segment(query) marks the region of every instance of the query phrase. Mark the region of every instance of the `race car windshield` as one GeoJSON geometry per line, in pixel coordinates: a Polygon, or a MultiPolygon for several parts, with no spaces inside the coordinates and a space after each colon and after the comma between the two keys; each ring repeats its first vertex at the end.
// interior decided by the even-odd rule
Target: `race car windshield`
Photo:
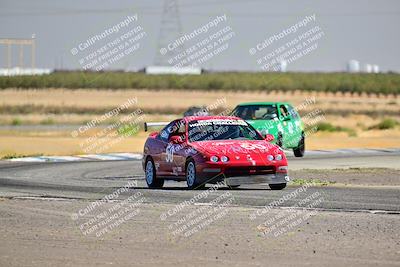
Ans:
{"type": "Polygon", "coordinates": [[[262,140],[262,138],[254,129],[247,125],[247,123],[241,120],[201,120],[197,121],[191,121],[188,126],[189,140],[191,142],[213,140],[262,140]]]}
{"type": "Polygon", "coordinates": [[[236,107],[232,113],[233,116],[239,117],[245,120],[269,120],[277,118],[277,110],[276,105],[246,105],[244,106],[240,106],[236,107]]]}

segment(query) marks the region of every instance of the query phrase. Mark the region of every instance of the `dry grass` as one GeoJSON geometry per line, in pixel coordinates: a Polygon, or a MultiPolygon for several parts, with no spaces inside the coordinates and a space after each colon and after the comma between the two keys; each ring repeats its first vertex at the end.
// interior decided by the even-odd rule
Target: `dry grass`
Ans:
{"type": "MultiPolygon", "coordinates": [[[[70,133],[50,133],[52,132],[45,133],[36,133],[24,134],[26,135],[8,133],[8,135],[2,133],[0,140],[0,158],[9,155],[17,154],[18,155],[32,155],[36,154],[53,155],[72,155],[96,153],[96,150],[85,151],[81,145],[86,143],[87,137],[80,137],[74,138],[70,136],[70,133]]],[[[136,152],[140,153],[143,152],[144,143],[146,139],[147,134],[141,132],[139,135],[132,137],[120,139],[122,140],[115,143],[107,149],[105,145],[110,143],[109,141],[105,142],[103,146],[99,146],[101,149],[100,153],[121,152],[136,152]]],[[[106,139],[99,139],[100,142],[106,139]]]]}
{"type": "Polygon", "coordinates": [[[230,92],[206,91],[208,92],[194,91],[162,90],[158,91],[129,89],[125,90],[100,90],[82,89],[78,90],[58,89],[24,90],[10,89],[0,90],[0,105],[16,106],[21,105],[28,105],[51,106],[85,108],[108,108],[112,109],[126,102],[129,98],[133,98],[137,97],[138,102],[137,106],[143,108],[158,108],[162,109],[169,108],[181,109],[194,105],[200,106],[213,104],[219,99],[225,98],[227,107],[233,107],[242,102],[259,101],[288,101],[296,105],[300,104],[308,98],[315,97],[316,103],[315,107],[322,108],[325,110],[334,109],[342,109],[351,112],[363,110],[399,111],[400,102],[393,96],[372,97],[347,94],[347,95],[328,93],[316,93],[298,92],[292,93],[272,92],[268,93],[262,92],[230,92]]]}
{"type": "MultiPolygon", "coordinates": [[[[92,120],[97,115],[85,114],[0,114],[0,125],[11,125],[15,119],[19,119],[23,125],[28,125],[51,124],[56,125],[79,125],[84,124],[92,120]],[[48,123],[49,120],[53,123],[48,123]]],[[[178,117],[176,115],[172,115],[164,114],[166,115],[150,114],[146,114],[146,121],[169,121],[178,117]]],[[[102,124],[112,123],[112,122],[120,119],[124,116],[116,116],[111,119],[105,120],[102,124]]]]}
{"type": "MultiPolygon", "coordinates": [[[[82,150],[81,144],[85,142],[86,138],[91,135],[90,133],[85,136],[74,138],[70,136],[70,132],[38,132],[22,133],[6,132],[4,131],[0,133],[0,158],[6,155],[18,154],[23,155],[41,154],[48,155],[71,155],[91,153],[97,153],[94,151],[86,152],[82,150]]],[[[306,147],[311,150],[322,149],[355,148],[386,148],[399,147],[399,142],[400,130],[389,130],[387,131],[371,131],[362,133],[357,137],[348,137],[346,133],[316,133],[307,138],[306,147]]],[[[143,146],[148,133],[140,132],[138,135],[121,140],[102,152],[104,153],[115,152],[134,152],[141,153],[143,150],[143,146]]]]}
{"type": "MultiPolygon", "coordinates": [[[[393,96],[369,97],[365,95],[357,96],[328,93],[310,93],[298,92],[285,94],[281,92],[246,92],[242,93],[234,92],[190,91],[166,90],[154,91],[130,89],[124,90],[99,90],[83,89],[77,90],[55,89],[28,90],[6,89],[0,91],[0,106],[20,107],[24,105],[30,105],[48,107],[56,107],[60,109],[60,114],[33,113],[29,114],[16,114],[3,109],[0,119],[0,124],[10,125],[16,120],[23,124],[83,124],[102,114],[91,114],[63,113],[62,108],[76,109],[111,110],[124,103],[130,98],[137,97],[138,103],[134,108],[140,107],[145,110],[160,111],[160,114],[146,114],[145,121],[169,121],[182,115],[174,114],[174,110],[183,110],[192,105],[202,106],[215,104],[217,100],[226,99],[226,108],[231,109],[240,102],[263,101],[287,101],[299,106],[306,99],[315,98],[316,103],[307,107],[305,112],[320,109],[325,112],[331,110],[335,112],[326,112],[326,120],[333,125],[353,129],[358,137],[349,137],[348,133],[328,133],[318,132],[307,139],[307,149],[328,149],[357,147],[368,148],[399,147],[400,133],[399,129],[383,131],[375,130],[366,131],[370,126],[375,125],[390,113],[394,119],[400,120],[400,101],[393,96]]],[[[56,130],[52,131],[10,131],[2,129],[0,133],[0,156],[11,154],[26,154],[66,155],[84,153],[80,145],[87,137],[95,133],[90,132],[84,137],[72,138],[69,131],[56,130]]],[[[125,139],[102,152],[141,152],[147,134],[142,132],[136,136],[125,139]]],[[[110,123],[120,118],[115,117],[103,123],[110,123]]]]}
{"type": "MultiPolygon", "coordinates": [[[[79,125],[84,124],[96,117],[93,115],[69,114],[26,114],[20,115],[4,114],[0,114],[0,125],[12,125],[13,121],[17,119],[24,125],[79,125]]],[[[356,130],[358,132],[365,130],[374,125],[378,124],[382,118],[378,117],[372,117],[364,115],[350,115],[345,117],[336,115],[327,115],[325,117],[327,121],[334,125],[356,130]]],[[[155,114],[146,114],[145,119],[147,121],[170,121],[179,117],[181,115],[155,114]]],[[[103,124],[111,123],[116,120],[120,120],[121,116],[116,116],[110,120],[106,120],[103,124]]]]}

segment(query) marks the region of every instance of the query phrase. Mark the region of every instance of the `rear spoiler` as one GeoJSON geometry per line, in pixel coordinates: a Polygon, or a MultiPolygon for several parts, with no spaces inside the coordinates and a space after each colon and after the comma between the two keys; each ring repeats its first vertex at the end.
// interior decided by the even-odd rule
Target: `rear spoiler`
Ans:
{"type": "Polygon", "coordinates": [[[156,127],[161,126],[165,126],[170,122],[144,122],[144,129],[147,133],[149,127],[156,127]]]}

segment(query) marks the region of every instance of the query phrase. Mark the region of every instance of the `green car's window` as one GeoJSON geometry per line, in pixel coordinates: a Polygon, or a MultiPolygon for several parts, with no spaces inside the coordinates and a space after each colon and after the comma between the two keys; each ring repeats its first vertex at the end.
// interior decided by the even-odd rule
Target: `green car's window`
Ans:
{"type": "Polygon", "coordinates": [[[232,113],[233,116],[236,116],[241,118],[245,120],[269,120],[277,118],[277,110],[276,105],[248,105],[244,106],[240,106],[236,107],[232,113]]]}
{"type": "Polygon", "coordinates": [[[285,106],[286,105],[280,105],[280,111],[282,118],[283,119],[289,116],[289,114],[285,106]]]}
{"type": "Polygon", "coordinates": [[[287,108],[289,113],[292,117],[293,119],[297,119],[299,118],[298,114],[295,109],[291,106],[290,105],[286,105],[287,108]]]}

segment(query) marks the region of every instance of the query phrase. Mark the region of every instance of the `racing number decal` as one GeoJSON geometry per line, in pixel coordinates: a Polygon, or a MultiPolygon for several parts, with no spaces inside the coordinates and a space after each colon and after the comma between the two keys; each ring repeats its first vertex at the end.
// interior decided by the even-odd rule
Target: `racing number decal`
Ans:
{"type": "Polygon", "coordinates": [[[244,143],[240,145],[241,147],[249,150],[260,149],[266,149],[266,147],[264,145],[258,144],[244,143]]]}

